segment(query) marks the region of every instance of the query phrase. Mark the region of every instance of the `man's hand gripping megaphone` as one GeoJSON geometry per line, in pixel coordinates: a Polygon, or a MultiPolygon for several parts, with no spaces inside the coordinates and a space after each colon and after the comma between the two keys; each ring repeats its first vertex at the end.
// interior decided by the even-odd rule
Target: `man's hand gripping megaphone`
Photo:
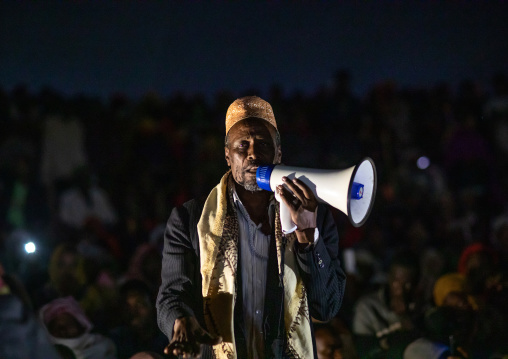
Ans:
{"type": "Polygon", "coordinates": [[[287,234],[296,230],[297,239],[301,243],[312,243],[314,240],[314,234],[316,226],[317,210],[317,206],[318,202],[312,190],[304,183],[297,178],[291,179],[287,177],[282,177],[284,185],[278,185],[275,193],[276,199],[280,202],[281,212],[281,223],[283,232],[287,234]]]}

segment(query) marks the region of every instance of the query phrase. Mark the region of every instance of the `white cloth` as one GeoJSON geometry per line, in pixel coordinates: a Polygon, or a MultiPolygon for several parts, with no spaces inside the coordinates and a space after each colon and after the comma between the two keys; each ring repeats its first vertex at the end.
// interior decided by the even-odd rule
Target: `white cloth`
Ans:
{"type": "Polygon", "coordinates": [[[101,189],[97,187],[90,188],[91,202],[89,205],[82,194],[78,189],[72,188],[64,192],[61,196],[59,210],[59,217],[64,223],[74,228],[83,228],[88,217],[95,217],[105,224],[114,224],[117,220],[117,216],[105,192],[101,189]]]}
{"type": "Polygon", "coordinates": [[[389,308],[385,298],[385,289],[384,287],[373,293],[363,296],[357,301],[354,312],[352,327],[353,333],[359,335],[375,335],[380,332],[401,321],[401,318],[389,308]]]}
{"type": "Polygon", "coordinates": [[[439,359],[443,358],[446,353],[449,352],[449,347],[443,344],[434,342],[424,338],[419,338],[413,342],[408,345],[404,351],[403,356],[404,359],[439,359]]]}
{"type": "Polygon", "coordinates": [[[71,349],[74,353],[77,359],[117,359],[115,343],[110,339],[99,334],[85,333],[79,337],[70,339],[58,338],[49,335],[51,340],[55,344],[61,344],[71,349]]]}

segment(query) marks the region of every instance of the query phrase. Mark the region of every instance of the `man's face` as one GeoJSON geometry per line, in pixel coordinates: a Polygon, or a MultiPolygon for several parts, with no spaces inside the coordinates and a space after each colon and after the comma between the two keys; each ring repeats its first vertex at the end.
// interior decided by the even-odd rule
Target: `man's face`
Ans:
{"type": "Polygon", "coordinates": [[[227,163],[231,168],[235,182],[249,191],[257,191],[261,190],[258,186],[256,180],[256,172],[259,165],[280,163],[281,155],[280,146],[276,147],[275,140],[276,132],[275,128],[262,119],[250,118],[237,122],[230,130],[228,136],[228,147],[225,148],[225,156],[227,163]]]}
{"type": "Polygon", "coordinates": [[[454,307],[458,309],[467,310],[471,310],[473,309],[471,304],[468,299],[467,294],[464,292],[457,291],[453,291],[449,293],[448,293],[444,299],[443,304],[443,306],[447,306],[454,307]]]}
{"type": "Polygon", "coordinates": [[[405,305],[410,301],[414,289],[415,279],[416,274],[412,269],[404,267],[405,266],[396,265],[391,268],[389,276],[389,284],[390,296],[392,303],[395,301],[402,306],[396,310],[393,307],[392,309],[400,314],[407,309],[405,305]]]}
{"type": "Polygon", "coordinates": [[[150,300],[146,294],[135,291],[132,291],[126,294],[126,302],[127,314],[131,326],[139,330],[143,330],[150,327],[154,322],[155,315],[154,315],[152,306],[150,300]]]}
{"type": "Polygon", "coordinates": [[[64,338],[66,339],[79,337],[85,332],[85,328],[79,323],[75,317],[68,313],[63,312],[59,314],[48,323],[47,326],[48,330],[52,336],[59,338],[64,338]]]}
{"type": "Polygon", "coordinates": [[[342,359],[342,347],[338,336],[333,336],[329,331],[324,329],[320,329],[315,332],[316,349],[317,353],[318,359],[342,359]]]}

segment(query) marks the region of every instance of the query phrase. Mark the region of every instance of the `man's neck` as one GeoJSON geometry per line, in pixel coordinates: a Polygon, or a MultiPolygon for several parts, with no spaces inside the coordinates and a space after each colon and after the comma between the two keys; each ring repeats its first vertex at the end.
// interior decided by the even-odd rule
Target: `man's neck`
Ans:
{"type": "Polygon", "coordinates": [[[259,224],[267,220],[267,213],[270,202],[271,194],[270,192],[262,190],[263,191],[247,191],[244,187],[240,185],[235,182],[235,186],[236,192],[243,205],[247,211],[251,219],[254,223],[259,224]]]}

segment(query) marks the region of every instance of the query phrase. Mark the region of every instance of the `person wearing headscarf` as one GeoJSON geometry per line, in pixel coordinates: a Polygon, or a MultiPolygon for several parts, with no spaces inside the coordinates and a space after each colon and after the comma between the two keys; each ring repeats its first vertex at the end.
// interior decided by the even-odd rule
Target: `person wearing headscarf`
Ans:
{"type": "Polygon", "coordinates": [[[114,344],[111,339],[91,332],[93,326],[78,303],[74,298],[70,297],[59,298],[54,300],[42,307],[39,313],[40,318],[48,333],[51,343],[63,345],[71,349],[75,355],[77,359],[116,359],[116,349],[114,344]]]}
{"type": "Polygon", "coordinates": [[[466,278],[461,273],[447,273],[439,278],[434,285],[433,292],[433,297],[435,305],[439,307],[444,306],[448,306],[466,309],[477,309],[477,305],[473,297],[467,294],[466,287],[466,278]]]}

